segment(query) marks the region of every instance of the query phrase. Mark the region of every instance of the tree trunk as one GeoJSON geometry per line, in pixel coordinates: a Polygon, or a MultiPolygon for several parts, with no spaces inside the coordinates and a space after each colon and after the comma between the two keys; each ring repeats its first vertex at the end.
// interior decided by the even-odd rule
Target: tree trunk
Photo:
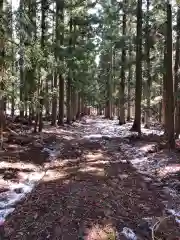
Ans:
{"type": "Polygon", "coordinates": [[[45,88],[45,93],[46,97],[45,102],[45,115],[47,119],[48,119],[50,115],[50,111],[49,96],[49,79],[47,75],[46,79],[45,88]]]}
{"type": "MultiPolygon", "coordinates": [[[[24,75],[24,37],[22,32],[24,31],[21,31],[20,36],[20,57],[19,61],[20,69],[20,100],[21,104],[20,113],[20,117],[24,117],[24,87],[25,78],[24,75]]],[[[24,1],[22,0],[20,0],[20,7],[19,5],[20,16],[21,28],[23,28],[24,16],[23,18],[24,8],[24,1]]]]}
{"type": "Polygon", "coordinates": [[[69,76],[67,80],[67,124],[71,124],[72,120],[71,104],[71,77],[69,76]]]}
{"type": "Polygon", "coordinates": [[[111,86],[112,82],[112,44],[111,42],[111,47],[110,51],[107,55],[108,62],[107,71],[107,79],[106,90],[107,94],[105,113],[105,118],[110,119],[112,119],[112,84],[111,86]]]}
{"type": "Polygon", "coordinates": [[[54,126],[56,125],[57,115],[57,80],[58,76],[56,71],[55,70],[53,81],[53,89],[52,104],[52,120],[51,125],[54,126]]]}
{"type": "Polygon", "coordinates": [[[137,37],[136,50],[136,78],[135,97],[135,117],[133,125],[131,130],[134,131],[138,131],[136,132],[141,133],[141,106],[142,88],[142,0],[138,0],[137,7],[137,34],[136,39],[137,37]]]}
{"type": "MultiPolygon", "coordinates": [[[[3,18],[3,6],[4,2],[1,0],[0,5],[0,30],[1,34],[0,43],[0,88],[3,93],[4,89],[4,79],[5,67],[4,63],[5,59],[4,60],[5,56],[5,35],[3,26],[4,24],[2,20],[3,18]]],[[[2,148],[3,142],[3,131],[5,123],[5,119],[4,104],[4,98],[2,95],[0,98],[0,135],[1,139],[0,140],[1,144],[1,148],[2,148]]]]}
{"type": "MultiPolygon", "coordinates": [[[[67,124],[71,124],[72,120],[72,114],[71,103],[71,99],[72,95],[71,97],[72,80],[72,60],[70,60],[68,64],[69,71],[68,75],[67,84],[67,124]]],[[[72,34],[73,22],[72,15],[70,16],[69,25],[69,53],[71,56],[72,52],[72,34]]]]}
{"type": "MultiPolygon", "coordinates": [[[[122,63],[121,71],[121,75],[120,92],[120,112],[119,121],[119,125],[121,125],[125,124],[125,105],[124,107],[125,101],[125,72],[126,56],[126,47],[125,44],[122,50],[122,55],[121,59],[122,63]]],[[[126,34],[126,4],[126,0],[124,0],[123,12],[123,36],[127,35],[126,34]]]]}
{"type": "MultiPolygon", "coordinates": [[[[164,128],[165,135],[167,132],[167,121],[165,112],[166,100],[166,80],[167,76],[166,76],[167,74],[165,70],[163,74],[163,79],[162,94],[162,121],[164,128]]],[[[167,65],[166,67],[167,62],[166,57],[167,59],[167,49],[166,36],[165,38],[164,53],[163,63],[164,65],[164,69],[166,69],[167,65]]]]}
{"type": "Polygon", "coordinates": [[[150,4],[149,0],[147,0],[147,4],[146,19],[146,42],[145,46],[146,58],[146,75],[147,81],[145,85],[145,95],[146,101],[145,118],[145,127],[148,128],[149,128],[150,120],[150,108],[151,90],[151,77],[150,70],[151,66],[150,57],[150,52],[149,35],[150,31],[149,26],[149,10],[150,4]]]}
{"type": "Polygon", "coordinates": [[[166,70],[165,87],[165,113],[167,121],[167,135],[168,147],[171,149],[175,147],[174,128],[174,104],[173,85],[172,65],[172,8],[171,10],[172,7],[170,3],[166,3],[167,9],[167,39],[166,43],[167,49],[166,66],[166,70]]]}
{"type": "MultiPolygon", "coordinates": [[[[13,10],[12,1],[11,3],[11,15],[12,13],[11,20],[11,41],[12,39],[11,48],[12,60],[11,65],[12,75],[14,78],[15,74],[15,59],[14,44],[13,45],[14,40],[13,25],[13,20],[14,22],[13,15],[13,10]]],[[[12,86],[11,101],[11,115],[12,119],[14,117],[15,107],[15,81],[13,78],[12,82],[12,86]]]]}
{"type": "Polygon", "coordinates": [[[175,103],[175,128],[176,136],[178,139],[180,132],[180,85],[180,77],[179,73],[180,63],[180,7],[178,7],[177,16],[177,23],[176,28],[177,26],[176,39],[176,53],[175,58],[174,75],[174,79],[175,103]]]}
{"type": "MultiPolygon", "coordinates": [[[[41,0],[41,11],[42,15],[41,24],[41,48],[44,54],[45,43],[46,25],[46,16],[48,8],[48,4],[47,0],[41,0]]],[[[44,97],[44,93],[43,82],[41,82],[45,80],[44,78],[40,80],[39,81],[39,115],[38,119],[39,123],[38,131],[41,132],[43,127],[43,118],[42,120],[43,113],[44,97]]],[[[38,78],[40,79],[41,78],[40,74],[38,74],[38,78]]]]}
{"type": "Polygon", "coordinates": [[[64,79],[62,75],[60,75],[59,78],[59,112],[58,121],[58,125],[63,125],[64,123],[64,79]]]}
{"type": "Polygon", "coordinates": [[[131,117],[131,110],[130,112],[131,108],[131,87],[132,73],[132,68],[133,67],[129,66],[128,75],[128,81],[127,85],[128,83],[127,94],[127,121],[130,121],[131,117]]]}
{"type": "MultiPolygon", "coordinates": [[[[61,72],[61,70],[59,70],[59,106],[58,123],[59,125],[63,125],[64,123],[64,78],[61,72]]],[[[59,11],[60,29],[60,46],[63,46],[64,42],[64,0],[60,1],[59,11]]],[[[59,57],[61,65],[62,64],[64,64],[64,57],[61,57],[61,54],[59,57]]]]}

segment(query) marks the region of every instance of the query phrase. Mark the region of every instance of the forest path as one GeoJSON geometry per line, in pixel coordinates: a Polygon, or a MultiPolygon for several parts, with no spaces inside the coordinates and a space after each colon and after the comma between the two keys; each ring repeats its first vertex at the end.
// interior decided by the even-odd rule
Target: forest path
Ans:
{"type": "MultiPolygon", "coordinates": [[[[133,135],[129,130],[130,124],[122,127],[118,126],[116,121],[110,121],[92,117],[86,118],[80,123],[75,123],[73,127],[57,128],[51,128],[45,131],[56,136],[55,147],[55,151],[51,152],[52,161],[46,164],[46,174],[38,185],[23,203],[18,204],[14,212],[7,220],[4,227],[4,235],[2,239],[17,240],[43,240],[47,239],[56,240],[76,240],[81,239],[88,240],[141,239],[152,239],[151,227],[153,226],[159,217],[165,216],[167,210],[168,204],[171,204],[171,197],[155,180],[146,176],[135,168],[132,163],[139,164],[148,159],[144,156],[148,153],[148,148],[152,143],[134,146],[127,136],[133,135]]],[[[178,223],[174,221],[168,224],[168,231],[166,226],[159,234],[165,234],[165,239],[176,239],[180,231],[178,223]]]]}

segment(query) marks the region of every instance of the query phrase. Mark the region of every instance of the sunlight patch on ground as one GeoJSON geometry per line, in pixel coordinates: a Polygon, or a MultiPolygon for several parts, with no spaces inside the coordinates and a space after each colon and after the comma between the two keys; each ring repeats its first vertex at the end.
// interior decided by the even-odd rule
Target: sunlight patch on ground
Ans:
{"type": "Polygon", "coordinates": [[[26,170],[30,170],[34,171],[38,169],[38,167],[36,165],[28,163],[20,162],[10,162],[2,161],[0,164],[0,169],[9,168],[13,169],[26,170]]]}
{"type": "Polygon", "coordinates": [[[146,144],[138,149],[141,151],[146,152],[147,152],[151,150],[155,145],[157,143],[149,143],[147,144],[146,144]]]}
{"type": "Polygon", "coordinates": [[[103,168],[103,165],[109,165],[110,164],[108,160],[97,160],[92,162],[90,161],[89,160],[88,165],[91,166],[100,165],[101,164],[103,168]]]}
{"type": "Polygon", "coordinates": [[[105,176],[105,172],[104,168],[95,167],[89,166],[85,166],[85,167],[80,169],[79,172],[86,173],[86,172],[94,175],[101,176],[105,176]]]}
{"type": "Polygon", "coordinates": [[[63,136],[63,139],[67,140],[70,141],[68,140],[73,140],[75,138],[71,136],[63,136]]]}
{"type": "Polygon", "coordinates": [[[111,225],[103,226],[105,227],[101,226],[98,225],[98,224],[94,226],[90,229],[87,229],[86,231],[86,235],[84,239],[85,240],[116,240],[116,235],[115,231],[111,225]]]}
{"type": "Polygon", "coordinates": [[[102,134],[89,134],[91,135],[86,135],[82,138],[87,139],[101,139],[102,138],[102,134]]]}
{"type": "Polygon", "coordinates": [[[102,159],[103,158],[103,154],[101,153],[89,153],[85,155],[85,156],[88,161],[102,159]]]}
{"type": "Polygon", "coordinates": [[[160,177],[164,177],[168,175],[169,174],[176,173],[180,171],[180,164],[175,164],[173,165],[167,166],[162,168],[161,170],[160,168],[159,175],[160,177]]]}
{"type": "Polygon", "coordinates": [[[62,179],[67,178],[68,175],[65,171],[64,173],[61,169],[61,173],[60,171],[52,170],[48,170],[42,180],[44,181],[42,182],[55,181],[53,180],[58,180],[62,179]]]}
{"type": "Polygon", "coordinates": [[[143,134],[147,135],[154,134],[159,135],[160,136],[164,134],[164,131],[159,130],[151,129],[144,128],[144,126],[142,126],[142,130],[141,128],[143,134]]]}

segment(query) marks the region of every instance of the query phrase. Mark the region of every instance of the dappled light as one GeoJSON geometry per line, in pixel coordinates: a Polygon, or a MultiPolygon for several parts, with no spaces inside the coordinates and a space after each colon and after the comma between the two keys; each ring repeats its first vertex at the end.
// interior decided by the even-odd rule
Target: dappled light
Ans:
{"type": "Polygon", "coordinates": [[[45,182],[53,181],[67,178],[68,176],[67,172],[65,171],[63,172],[62,170],[61,172],[57,170],[48,170],[45,175],[42,181],[45,182]]]}
{"type": "Polygon", "coordinates": [[[84,240],[115,240],[116,238],[116,234],[115,230],[111,225],[107,225],[103,226],[96,224],[98,225],[95,225],[91,228],[87,229],[87,232],[85,229],[85,236],[84,240]]]}
{"type": "Polygon", "coordinates": [[[174,164],[170,165],[160,169],[158,173],[160,177],[167,177],[167,176],[172,174],[175,173],[179,173],[180,171],[180,164],[174,164]]]}
{"type": "Polygon", "coordinates": [[[34,171],[38,169],[39,168],[35,165],[30,163],[20,162],[11,162],[1,161],[0,168],[0,169],[7,168],[17,169],[21,170],[25,170],[34,171]]]}
{"type": "Polygon", "coordinates": [[[0,0],[0,240],[180,240],[180,33],[180,1],[117,0],[0,0]]]}
{"type": "MultiPolygon", "coordinates": [[[[151,230],[154,224],[158,221],[158,217],[164,216],[164,212],[173,216],[177,225],[178,223],[178,210],[168,207],[167,202],[170,204],[170,197],[176,200],[177,195],[175,191],[169,186],[160,187],[162,183],[158,182],[158,177],[164,179],[165,176],[157,175],[157,170],[164,169],[172,170],[172,165],[166,165],[169,159],[173,155],[162,151],[158,152],[154,151],[157,143],[153,134],[151,139],[139,139],[132,134],[125,126],[121,127],[116,124],[112,125],[110,132],[118,131],[123,137],[117,137],[112,134],[110,138],[103,134],[109,131],[108,122],[101,118],[93,118],[87,120],[77,128],[71,126],[69,132],[67,133],[69,138],[64,138],[64,132],[52,133],[52,137],[56,133],[56,140],[48,142],[39,153],[40,155],[44,151],[48,153],[48,159],[45,160],[41,180],[31,181],[32,184],[38,184],[35,189],[29,188],[32,192],[26,201],[22,202],[21,207],[18,207],[13,211],[14,203],[24,198],[25,194],[28,190],[16,190],[17,188],[23,189],[23,183],[14,186],[10,195],[8,209],[2,200],[3,213],[0,218],[6,217],[9,212],[14,212],[7,218],[7,222],[2,221],[5,227],[5,234],[13,239],[19,238],[21,229],[27,229],[30,225],[33,232],[24,232],[25,237],[33,237],[33,233],[39,240],[43,236],[50,236],[50,239],[58,238],[71,239],[76,239],[76,236],[81,236],[85,239],[95,240],[100,239],[108,240],[111,239],[137,239],[141,238],[146,239],[151,235],[151,230]],[[100,131],[103,137],[97,139],[92,136],[86,138],[89,132],[97,136],[100,131]],[[173,209],[176,213],[170,213],[169,209],[173,209]],[[101,122],[104,128],[98,128],[101,122]],[[160,160],[165,156],[167,161],[160,160]],[[123,132],[128,133],[128,139],[123,132]],[[148,221],[154,217],[155,221],[148,221]],[[157,160],[161,165],[160,169],[157,160]],[[152,162],[156,160],[156,165],[152,162]],[[154,167],[158,168],[154,172],[154,167]]],[[[22,169],[32,168],[33,173],[38,173],[39,165],[23,161],[22,169]]],[[[178,227],[172,224],[171,229],[178,227]]],[[[14,166],[18,167],[18,161],[14,166]]],[[[178,163],[173,166],[179,167],[178,163]]],[[[6,197],[6,190],[3,196],[6,197]]]]}

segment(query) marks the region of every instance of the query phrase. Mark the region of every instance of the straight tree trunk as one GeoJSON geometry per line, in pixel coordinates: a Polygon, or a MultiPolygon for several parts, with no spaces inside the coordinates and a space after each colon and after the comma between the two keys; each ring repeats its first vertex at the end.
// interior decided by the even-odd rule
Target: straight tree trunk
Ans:
{"type": "Polygon", "coordinates": [[[174,127],[174,104],[173,85],[172,65],[172,7],[170,3],[166,3],[167,17],[167,39],[166,43],[167,48],[166,67],[165,89],[165,101],[166,99],[165,106],[165,113],[167,121],[167,138],[169,150],[175,147],[174,127]]]}
{"type": "Polygon", "coordinates": [[[53,89],[52,104],[52,120],[51,125],[54,126],[56,125],[57,115],[57,80],[58,76],[57,71],[56,69],[55,72],[53,80],[53,89]]]}
{"type": "Polygon", "coordinates": [[[106,88],[107,96],[106,103],[105,114],[105,118],[110,119],[112,119],[112,42],[111,44],[110,51],[107,55],[108,62],[107,73],[107,81],[106,88]]]}
{"type": "MultiPolygon", "coordinates": [[[[2,20],[3,18],[3,12],[4,2],[1,0],[0,3],[0,35],[1,33],[0,40],[0,87],[1,91],[4,91],[4,78],[5,68],[4,64],[5,58],[5,34],[3,26],[4,24],[2,20]]],[[[1,147],[2,149],[3,141],[3,131],[5,123],[5,119],[4,104],[4,98],[5,97],[1,96],[0,101],[0,137],[1,147]]]]}
{"type": "MultiPolygon", "coordinates": [[[[19,61],[20,69],[20,100],[21,104],[20,113],[20,117],[24,117],[24,86],[25,78],[24,74],[25,76],[24,65],[24,37],[22,32],[21,30],[20,37],[20,57],[19,61]]],[[[20,20],[21,28],[23,28],[22,24],[23,24],[24,19],[23,15],[24,9],[24,1],[22,0],[20,0],[19,10],[20,12],[20,20]]]]}
{"type": "Polygon", "coordinates": [[[78,92],[77,101],[77,110],[76,119],[79,120],[81,115],[81,101],[80,92],[78,92]]]}
{"type": "Polygon", "coordinates": [[[176,53],[175,57],[174,74],[174,82],[175,100],[175,128],[176,136],[178,139],[180,132],[180,86],[179,88],[180,82],[180,77],[179,73],[180,65],[180,7],[178,7],[177,16],[177,23],[176,28],[177,26],[176,35],[176,53]]]}
{"type": "MultiPolygon", "coordinates": [[[[62,2],[58,0],[56,0],[56,31],[55,29],[56,35],[56,41],[55,52],[55,56],[56,62],[60,63],[59,62],[59,56],[58,51],[59,53],[59,46],[61,40],[62,42],[61,37],[60,28],[60,24],[62,24],[61,19],[62,9],[62,5],[61,7],[62,2]]],[[[55,91],[53,95],[52,102],[52,125],[54,126],[56,125],[57,115],[57,81],[58,77],[60,80],[59,73],[60,71],[58,67],[57,66],[56,72],[53,83],[53,87],[55,91]]]]}
{"type": "MultiPolygon", "coordinates": [[[[59,125],[63,125],[64,123],[64,78],[61,72],[59,72],[59,108],[58,123],[59,125]]],[[[62,0],[60,4],[59,17],[61,25],[60,30],[60,45],[63,46],[64,42],[64,0],[62,0]]],[[[60,60],[61,64],[64,64],[64,58],[60,56],[60,60]]]]}
{"type": "Polygon", "coordinates": [[[149,26],[149,12],[150,2],[151,1],[147,0],[147,4],[146,19],[146,42],[145,46],[146,58],[146,74],[147,80],[145,88],[146,107],[145,112],[145,127],[148,128],[149,128],[150,120],[150,108],[151,90],[151,75],[150,70],[151,66],[150,57],[150,52],[149,35],[150,31],[149,26]]]}
{"type": "MultiPolygon", "coordinates": [[[[163,79],[162,94],[162,123],[164,127],[164,132],[166,135],[167,131],[167,121],[165,112],[166,100],[166,80],[167,76],[166,76],[167,74],[165,70],[163,74],[163,79]]],[[[167,62],[166,57],[167,59],[167,49],[166,36],[165,38],[164,53],[163,63],[164,65],[164,69],[166,69],[167,62]]]]}
{"type": "MultiPolygon", "coordinates": [[[[120,112],[119,121],[119,125],[121,125],[125,124],[125,105],[124,107],[125,101],[125,72],[126,56],[126,47],[125,44],[122,50],[122,55],[121,62],[122,60],[121,74],[120,91],[120,112]]],[[[123,13],[123,36],[127,35],[126,34],[126,10],[125,10],[127,6],[126,5],[126,0],[124,0],[123,13]]]]}
{"type": "MultiPolygon", "coordinates": [[[[12,0],[11,2],[11,15],[12,13],[11,20],[11,41],[12,39],[11,48],[12,59],[11,66],[12,75],[14,78],[15,74],[15,59],[14,46],[13,41],[14,43],[14,36],[13,21],[14,21],[13,16],[13,11],[12,0]]],[[[11,115],[12,119],[14,117],[15,107],[15,85],[14,80],[13,78],[12,85],[11,101],[11,115]]]]}
{"type": "Polygon", "coordinates": [[[45,90],[46,99],[45,102],[45,115],[48,120],[50,115],[50,111],[49,96],[49,80],[48,76],[46,77],[45,90]]]}
{"type": "Polygon", "coordinates": [[[72,83],[71,78],[71,76],[68,76],[67,83],[67,124],[71,124],[72,120],[71,103],[71,81],[72,83]]]}
{"type": "MultiPolygon", "coordinates": [[[[41,82],[45,80],[46,79],[41,79],[41,77],[39,73],[38,75],[39,81],[38,85],[39,101],[39,106],[38,111],[39,109],[38,116],[38,122],[39,126],[38,127],[38,131],[41,132],[43,127],[43,118],[42,120],[43,114],[44,96],[43,82],[41,82]]],[[[45,43],[46,25],[46,16],[48,8],[48,4],[47,0],[41,0],[41,12],[42,16],[41,21],[41,48],[44,54],[45,43]]]]}
{"type": "Polygon", "coordinates": [[[59,112],[58,121],[58,125],[63,125],[64,123],[64,79],[62,75],[60,73],[59,78],[59,112]]]}
{"type": "MultiPolygon", "coordinates": [[[[72,112],[71,103],[71,99],[72,95],[71,97],[72,80],[72,68],[71,70],[72,66],[71,67],[72,63],[72,60],[70,60],[68,64],[69,66],[68,65],[69,70],[68,68],[69,74],[68,72],[67,87],[67,124],[71,124],[72,120],[72,112]]],[[[73,23],[72,14],[71,14],[69,22],[69,54],[72,54],[72,33],[73,23]]]]}
{"type": "MultiPolygon", "coordinates": [[[[130,112],[131,106],[131,88],[132,72],[132,67],[130,64],[128,71],[128,76],[127,91],[127,121],[130,121],[131,117],[131,110],[130,112]]],[[[131,53],[128,54],[131,55],[131,53]]]]}
{"type": "Polygon", "coordinates": [[[142,0],[138,0],[137,7],[137,33],[136,40],[137,38],[136,47],[136,78],[135,97],[135,117],[133,125],[131,130],[134,131],[138,131],[136,132],[141,133],[141,106],[142,88],[142,0]]]}

